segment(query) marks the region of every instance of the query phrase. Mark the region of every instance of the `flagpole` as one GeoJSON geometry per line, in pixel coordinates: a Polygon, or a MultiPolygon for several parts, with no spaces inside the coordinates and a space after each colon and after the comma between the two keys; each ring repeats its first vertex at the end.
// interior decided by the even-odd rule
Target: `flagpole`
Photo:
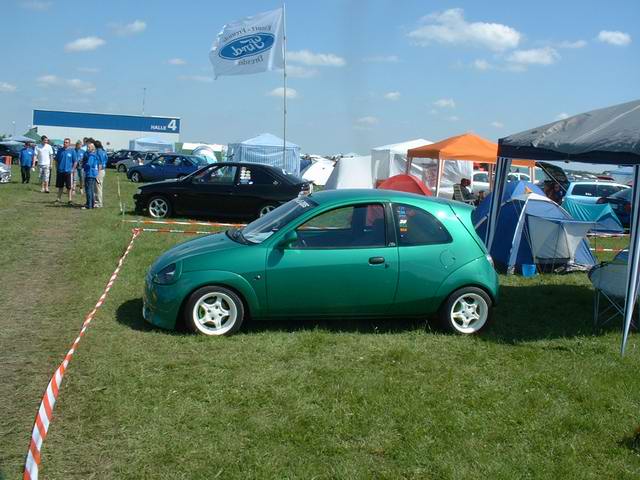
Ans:
{"type": "Polygon", "coordinates": [[[283,23],[283,91],[283,159],[283,166],[286,165],[286,130],[287,122],[286,118],[287,114],[287,84],[286,61],[286,50],[287,52],[286,43],[287,38],[286,33],[286,14],[285,1],[282,5],[283,11],[283,15],[282,19],[283,23]]]}

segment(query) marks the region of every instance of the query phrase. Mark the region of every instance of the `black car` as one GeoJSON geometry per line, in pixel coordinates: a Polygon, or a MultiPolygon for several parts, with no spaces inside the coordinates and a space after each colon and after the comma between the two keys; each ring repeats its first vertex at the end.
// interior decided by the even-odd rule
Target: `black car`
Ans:
{"type": "Polygon", "coordinates": [[[140,187],[134,196],[136,211],[145,212],[155,218],[163,218],[173,215],[198,216],[221,218],[235,217],[246,218],[254,218],[265,214],[302,193],[308,193],[310,188],[309,183],[280,169],[266,165],[246,163],[225,162],[208,165],[181,179],[148,184],[140,187]]]}
{"type": "Polygon", "coordinates": [[[602,204],[609,203],[623,226],[623,227],[628,228],[630,227],[630,222],[632,207],[631,200],[633,188],[625,188],[606,197],[602,197],[597,200],[597,204],[602,204]]]}
{"type": "Polygon", "coordinates": [[[3,157],[8,156],[12,156],[12,163],[16,163],[19,158],[20,152],[24,146],[23,144],[4,143],[0,143],[0,161],[4,161],[3,157]]]}

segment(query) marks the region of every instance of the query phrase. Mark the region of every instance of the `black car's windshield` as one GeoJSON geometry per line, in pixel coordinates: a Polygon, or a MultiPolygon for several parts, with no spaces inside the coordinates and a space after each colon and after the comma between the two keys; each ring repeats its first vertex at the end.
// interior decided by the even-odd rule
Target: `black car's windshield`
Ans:
{"type": "Polygon", "coordinates": [[[280,229],[304,213],[317,206],[317,203],[310,198],[306,197],[298,197],[273,210],[269,213],[259,218],[245,227],[240,232],[246,241],[256,244],[262,243],[280,229]]]}

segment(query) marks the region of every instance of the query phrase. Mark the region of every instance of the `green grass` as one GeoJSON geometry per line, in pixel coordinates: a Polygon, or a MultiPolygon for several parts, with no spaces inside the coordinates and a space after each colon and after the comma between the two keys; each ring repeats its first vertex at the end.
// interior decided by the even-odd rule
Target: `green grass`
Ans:
{"type": "MultiPolygon", "coordinates": [[[[181,235],[144,233],[139,237],[111,293],[83,339],[66,375],[43,453],[42,478],[187,478],[321,478],[507,478],[637,478],[640,474],[640,452],[633,443],[633,431],[640,422],[639,343],[632,334],[626,358],[619,358],[620,325],[594,331],[591,322],[593,292],[585,275],[502,277],[501,299],[493,327],[480,337],[464,338],[436,333],[420,322],[394,321],[250,322],[241,333],[231,338],[213,339],[152,329],[142,322],[140,298],[144,272],[161,251],[188,238],[181,235]]],[[[118,215],[115,172],[106,178],[106,208],[89,212],[53,205],[51,197],[18,183],[0,185],[1,241],[4,248],[0,325],[0,478],[19,478],[36,409],[47,381],[75,337],[87,312],[92,308],[130,238],[130,225],[123,225],[118,215]]],[[[135,185],[123,181],[122,193],[130,208],[135,185]]],[[[599,239],[598,247],[622,247],[621,239],[599,239]]]]}

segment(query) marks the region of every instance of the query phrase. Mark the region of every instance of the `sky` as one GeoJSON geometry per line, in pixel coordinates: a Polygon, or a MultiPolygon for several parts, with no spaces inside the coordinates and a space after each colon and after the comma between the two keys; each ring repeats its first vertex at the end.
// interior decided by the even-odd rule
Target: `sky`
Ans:
{"type": "MultiPolygon", "coordinates": [[[[565,116],[640,98],[640,1],[514,1],[321,1],[290,0],[286,4],[288,83],[287,140],[300,144],[302,152],[324,154],[351,152],[367,154],[372,147],[418,138],[436,141],[469,131],[494,140],[565,116]]],[[[247,0],[240,2],[157,0],[153,2],[49,0],[3,0],[3,37],[11,39],[0,74],[0,133],[25,133],[31,122],[33,108],[105,113],[140,114],[146,88],[145,114],[181,117],[181,140],[227,144],[267,132],[283,136],[282,71],[214,79],[208,53],[223,24],[282,6],[279,2],[247,0]]]]}

